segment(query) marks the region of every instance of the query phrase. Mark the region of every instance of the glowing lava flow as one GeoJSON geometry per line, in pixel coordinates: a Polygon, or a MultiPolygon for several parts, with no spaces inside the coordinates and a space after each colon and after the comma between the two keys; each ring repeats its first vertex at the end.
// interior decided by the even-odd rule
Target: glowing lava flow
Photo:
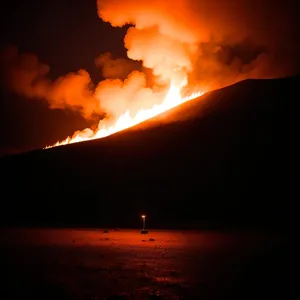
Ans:
{"type": "Polygon", "coordinates": [[[129,111],[127,111],[117,119],[117,120],[113,125],[108,127],[105,123],[106,121],[105,119],[100,121],[97,129],[94,131],[89,128],[83,129],[85,130],[75,132],[72,138],[69,137],[62,141],[58,142],[51,146],[46,146],[44,149],[50,148],[58,146],[81,142],[91,140],[102,138],[106,137],[115,133],[134,126],[138,124],[154,117],[183,103],[201,96],[205,93],[203,92],[196,92],[186,97],[182,97],[180,92],[181,90],[181,86],[176,86],[175,84],[171,84],[168,92],[164,100],[161,104],[155,104],[152,108],[148,109],[142,109],[137,112],[135,116],[131,116],[129,111]]]}

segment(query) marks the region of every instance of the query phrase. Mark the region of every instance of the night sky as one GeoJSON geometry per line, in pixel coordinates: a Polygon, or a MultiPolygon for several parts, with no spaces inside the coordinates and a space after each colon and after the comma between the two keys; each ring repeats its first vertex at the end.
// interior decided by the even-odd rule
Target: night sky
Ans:
{"type": "MultiPolygon", "coordinates": [[[[124,36],[128,27],[114,28],[108,23],[103,22],[97,14],[97,5],[96,0],[32,1],[7,1],[1,10],[1,51],[11,44],[18,48],[19,53],[34,53],[40,60],[51,67],[49,75],[52,80],[69,72],[75,72],[79,69],[84,69],[88,71],[93,81],[97,82],[103,79],[101,72],[95,65],[95,59],[100,53],[110,52],[115,57],[126,57],[126,50],[124,46],[124,36]]],[[[1,101],[0,154],[19,152],[41,147],[63,139],[75,131],[94,124],[92,120],[85,120],[79,113],[66,109],[50,109],[46,100],[27,99],[6,88],[4,83],[6,79],[6,72],[1,72],[1,101]]],[[[276,45],[273,41],[279,36],[284,37],[284,43],[278,38],[278,43],[282,47],[276,53],[271,65],[276,65],[276,59],[288,58],[294,67],[281,75],[286,75],[299,73],[299,59],[297,60],[299,49],[299,29],[296,20],[296,1],[281,1],[281,4],[275,4],[270,0],[272,4],[265,2],[265,11],[260,14],[265,16],[267,26],[263,27],[257,23],[256,32],[262,32],[272,40],[271,44],[276,45]],[[277,15],[283,16],[272,21],[268,13],[274,11],[282,12],[277,15]]],[[[222,76],[222,68],[217,76],[222,76]]],[[[282,74],[274,72],[275,76],[282,74]]]]}

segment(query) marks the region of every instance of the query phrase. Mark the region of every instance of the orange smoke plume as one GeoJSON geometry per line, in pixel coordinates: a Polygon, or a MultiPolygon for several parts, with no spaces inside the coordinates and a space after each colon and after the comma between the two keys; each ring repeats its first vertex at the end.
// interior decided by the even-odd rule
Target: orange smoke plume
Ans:
{"type": "Polygon", "coordinates": [[[141,0],[138,4],[133,0],[97,0],[99,17],[115,26],[122,26],[126,24],[132,24],[127,33],[125,40],[128,57],[134,60],[142,60],[145,67],[152,68],[154,73],[164,81],[184,73],[189,73],[189,82],[201,84],[209,89],[219,88],[247,78],[266,78],[290,75],[293,71],[295,63],[291,57],[296,58],[299,48],[295,45],[289,48],[288,40],[293,34],[297,19],[296,14],[290,14],[293,10],[293,1],[285,1],[283,6],[280,2],[243,0],[237,1],[196,1],[188,0],[166,1],[155,0],[151,1],[141,0]]]}
{"type": "Polygon", "coordinates": [[[195,51],[196,42],[198,41],[198,33],[191,20],[186,12],[186,8],[185,1],[166,2],[160,1],[140,1],[138,5],[133,1],[98,1],[98,13],[99,17],[108,22],[113,26],[123,26],[126,24],[131,24],[135,26],[129,28],[124,40],[127,51],[127,55],[130,59],[142,61],[144,67],[152,69],[159,82],[166,83],[176,80],[180,82],[188,72],[192,71],[192,65],[191,56],[195,51]]]}
{"type": "Polygon", "coordinates": [[[98,56],[95,60],[96,65],[102,70],[102,74],[104,78],[111,79],[118,79],[125,80],[128,76],[129,74],[135,70],[140,70],[142,69],[140,63],[137,62],[132,60],[121,58],[114,58],[111,53],[107,52],[98,56]]]}
{"type": "Polygon", "coordinates": [[[36,56],[32,54],[19,54],[17,48],[12,46],[5,49],[1,56],[1,63],[5,77],[7,86],[15,92],[25,97],[39,99],[44,99],[48,101],[50,108],[68,108],[76,110],[82,113],[83,116],[89,118],[92,114],[101,112],[99,101],[94,97],[91,85],[92,84],[91,79],[87,71],[83,70],[79,70],[75,73],[70,73],[63,76],[54,81],[51,81],[48,76],[51,67],[40,62],[36,56]]]}

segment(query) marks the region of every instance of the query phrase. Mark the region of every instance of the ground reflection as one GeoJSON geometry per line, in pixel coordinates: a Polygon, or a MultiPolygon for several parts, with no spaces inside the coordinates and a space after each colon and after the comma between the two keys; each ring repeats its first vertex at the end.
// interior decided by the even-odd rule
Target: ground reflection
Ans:
{"type": "Polygon", "coordinates": [[[114,295],[127,299],[149,299],[154,297],[158,299],[186,299],[198,297],[205,299],[217,298],[221,294],[225,294],[237,277],[242,265],[260,249],[273,245],[279,239],[273,238],[266,239],[264,235],[252,234],[245,235],[213,232],[151,230],[148,234],[142,235],[139,230],[114,230],[66,229],[16,229],[4,231],[0,246],[4,254],[1,259],[9,282],[5,289],[16,299],[22,291],[22,295],[44,299],[46,294],[57,299],[105,299],[114,295]]]}

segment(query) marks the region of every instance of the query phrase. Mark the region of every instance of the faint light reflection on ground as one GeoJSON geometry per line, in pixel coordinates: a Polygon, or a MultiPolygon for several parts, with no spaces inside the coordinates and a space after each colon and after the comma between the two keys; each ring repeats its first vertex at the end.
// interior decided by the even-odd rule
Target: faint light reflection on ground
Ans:
{"type": "Polygon", "coordinates": [[[1,265],[7,268],[7,275],[18,288],[11,287],[10,292],[17,298],[19,294],[14,294],[22,290],[22,295],[31,295],[33,299],[41,297],[40,292],[47,293],[54,298],[65,299],[105,299],[109,296],[118,295],[119,299],[147,299],[155,297],[159,299],[186,299],[190,297],[212,298],[227,291],[228,285],[237,275],[235,271],[245,260],[267,244],[273,244],[262,236],[241,235],[209,232],[151,230],[148,235],[141,235],[139,230],[128,230],[110,231],[106,233],[102,230],[72,229],[18,229],[6,230],[0,245],[3,252],[1,265]]]}

